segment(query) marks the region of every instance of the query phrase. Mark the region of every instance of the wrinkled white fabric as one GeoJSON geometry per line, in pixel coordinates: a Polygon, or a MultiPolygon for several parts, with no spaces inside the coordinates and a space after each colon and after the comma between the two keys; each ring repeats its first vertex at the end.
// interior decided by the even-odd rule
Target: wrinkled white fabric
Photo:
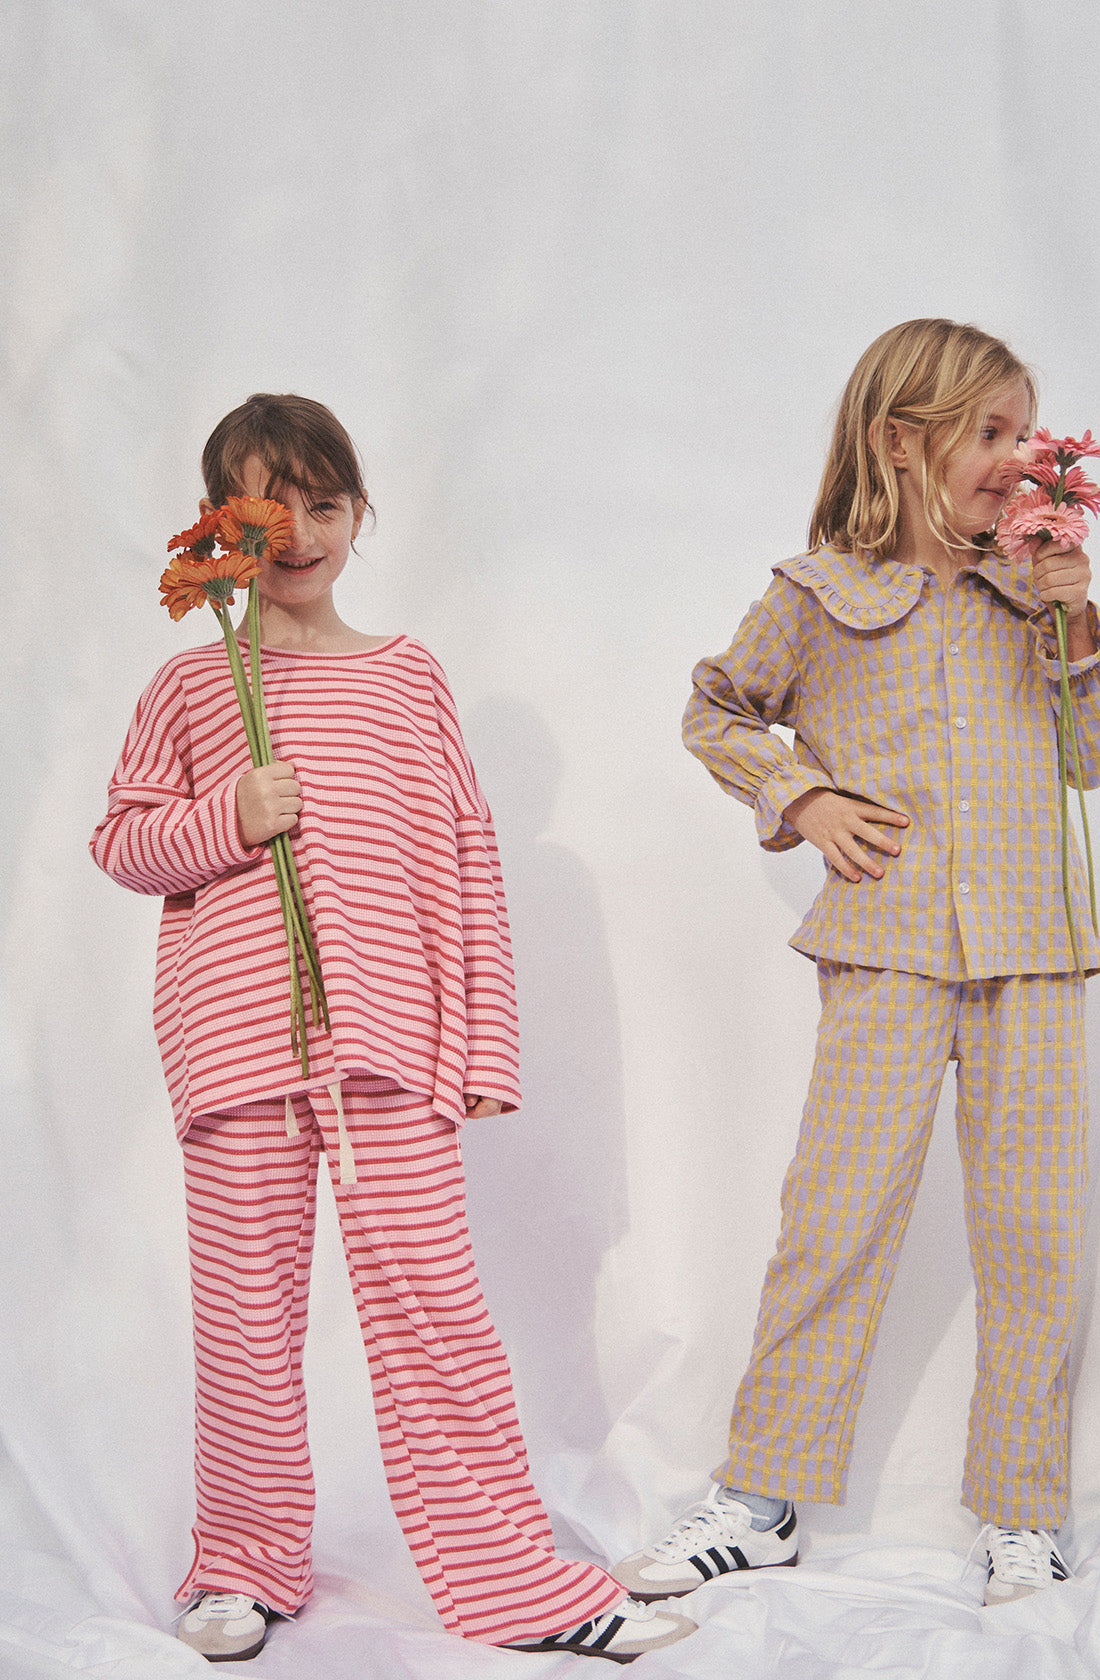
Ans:
{"type": "MultiPolygon", "coordinates": [[[[150,1024],[157,909],[99,877],[85,851],[138,692],[165,658],[214,635],[213,620],[172,625],[156,598],[166,539],[194,518],[201,445],[219,416],[254,390],[298,390],[329,402],[362,446],[378,521],[339,586],[343,614],[362,629],[421,637],[444,663],[497,825],[515,937],[527,1101],[524,1114],[466,1129],[471,1220],[487,1297],[510,1352],[536,1479],[568,1547],[611,1562],[658,1535],[706,1489],[749,1342],[813,1049],[815,976],[785,944],[820,880],[809,848],[772,858],[678,741],[692,664],[726,642],[776,560],[801,549],[833,405],[857,356],[879,330],[915,314],[946,313],[1003,333],[1040,372],[1044,421],[1060,432],[1097,428],[1095,276],[1100,233],[1083,210],[1093,156],[1100,13],[1086,0],[1051,9],[1020,0],[667,5],[666,0],[325,0],[325,4],[13,0],[4,10],[2,525],[4,582],[2,1080],[6,1148],[0,1194],[0,1680],[150,1680],[209,1672],[172,1637],[172,1591],[189,1564],[191,1373],[181,1170],[150,1024]],[[1046,211],[1063,179],[1069,208],[1046,211]]],[[[774,1579],[712,1584],[694,1598],[700,1634],[645,1661],[639,1675],[801,1680],[1073,1680],[1100,1672],[1100,1350],[1088,1310],[1074,1359],[1073,1530],[1061,1538],[1079,1579],[1029,1601],[983,1613],[979,1564],[958,1578],[977,1524],[956,1502],[973,1359],[972,1304],[948,1091],[860,1419],[847,1508],[801,1510],[806,1562],[774,1579]]],[[[563,1675],[572,1661],[464,1647],[441,1630],[402,1546],[377,1463],[366,1371],[330,1213],[323,1205],[307,1363],[319,1497],[316,1600],[241,1671],[255,1680],[563,1675]]],[[[1100,1071],[1100,992],[1091,991],[1088,1036],[1100,1071]]]]}

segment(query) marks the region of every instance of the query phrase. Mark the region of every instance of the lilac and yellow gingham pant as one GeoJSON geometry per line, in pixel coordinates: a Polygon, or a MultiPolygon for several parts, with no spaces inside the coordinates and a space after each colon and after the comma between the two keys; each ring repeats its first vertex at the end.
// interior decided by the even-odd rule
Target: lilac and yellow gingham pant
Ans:
{"type": "Polygon", "coordinates": [[[782,1188],[782,1234],[766,1275],[750,1364],[734,1402],[728,1462],[715,1474],[729,1486],[776,1496],[842,1503],[854,1424],[881,1313],[916,1192],[947,1060],[957,1058],[957,1122],[970,1250],[977,1288],[977,1379],[971,1406],[962,1498],[981,1520],[1006,1526],[1053,1527],[1065,1520],[1067,1495],[1067,1356],[1074,1325],[1086,1190],[1086,1105],[1082,981],[1072,976],[1032,975],[959,983],[819,961],[822,1012],[814,1069],[796,1151],[782,1188]]]}

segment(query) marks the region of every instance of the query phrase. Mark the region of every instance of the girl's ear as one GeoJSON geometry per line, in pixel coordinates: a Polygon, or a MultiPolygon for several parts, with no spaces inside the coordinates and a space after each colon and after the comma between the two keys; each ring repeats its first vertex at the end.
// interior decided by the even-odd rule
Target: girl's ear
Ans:
{"type": "Polygon", "coordinates": [[[896,470],[906,470],[912,467],[916,458],[920,457],[920,441],[918,428],[889,416],[885,422],[884,435],[887,455],[896,470]]]}
{"type": "Polygon", "coordinates": [[[353,525],[351,539],[353,543],[358,536],[365,514],[367,506],[366,500],[360,497],[353,502],[353,525]]]}
{"type": "Polygon", "coordinates": [[[215,506],[208,496],[203,496],[200,500],[200,512],[205,514],[215,511],[215,506]]]}

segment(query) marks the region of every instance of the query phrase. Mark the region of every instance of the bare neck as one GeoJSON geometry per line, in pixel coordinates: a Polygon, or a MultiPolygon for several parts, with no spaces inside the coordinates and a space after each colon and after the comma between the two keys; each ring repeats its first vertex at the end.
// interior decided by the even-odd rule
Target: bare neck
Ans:
{"type": "MultiPolygon", "coordinates": [[[[334,653],[367,650],[381,645],[388,637],[363,633],[346,624],[338,615],[331,598],[292,609],[260,598],[260,639],[264,646],[288,651],[334,653]]],[[[237,635],[243,642],[248,640],[247,614],[237,625],[237,635]]]]}
{"type": "Polygon", "coordinates": [[[974,562],[978,551],[973,548],[949,548],[931,528],[921,509],[918,516],[914,516],[903,500],[899,522],[898,537],[893,557],[903,563],[931,570],[940,582],[947,588],[963,567],[974,562]]]}

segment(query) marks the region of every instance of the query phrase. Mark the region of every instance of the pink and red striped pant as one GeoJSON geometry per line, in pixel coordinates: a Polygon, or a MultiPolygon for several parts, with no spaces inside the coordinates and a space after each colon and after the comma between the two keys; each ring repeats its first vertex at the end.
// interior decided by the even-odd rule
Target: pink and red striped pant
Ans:
{"type": "Polygon", "coordinates": [[[563,1630],[612,1606],[624,1596],[622,1587],[598,1567],[557,1557],[549,1522],[531,1483],[507,1362],[482,1298],[470,1248],[457,1129],[425,1100],[372,1076],[343,1082],[343,1129],[329,1092],[312,1092],[292,1100],[298,1135],[289,1135],[283,1100],[258,1102],[195,1120],[184,1141],[193,1285],[197,1386],[195,1559],[177,1598],[215,1587],[246,1591],[276,1609],[293,1613],[310,1594],[314,1488],[307,1441],[302,1365],[319,1153],[329,1153],[342,1235],[369,1361],[388,1488],[410,1550],[447,1628],[492,1644],[563,1630]],[[354,1152],[356,1183],[339,1182],[340,1129],[354,1152]]]}

